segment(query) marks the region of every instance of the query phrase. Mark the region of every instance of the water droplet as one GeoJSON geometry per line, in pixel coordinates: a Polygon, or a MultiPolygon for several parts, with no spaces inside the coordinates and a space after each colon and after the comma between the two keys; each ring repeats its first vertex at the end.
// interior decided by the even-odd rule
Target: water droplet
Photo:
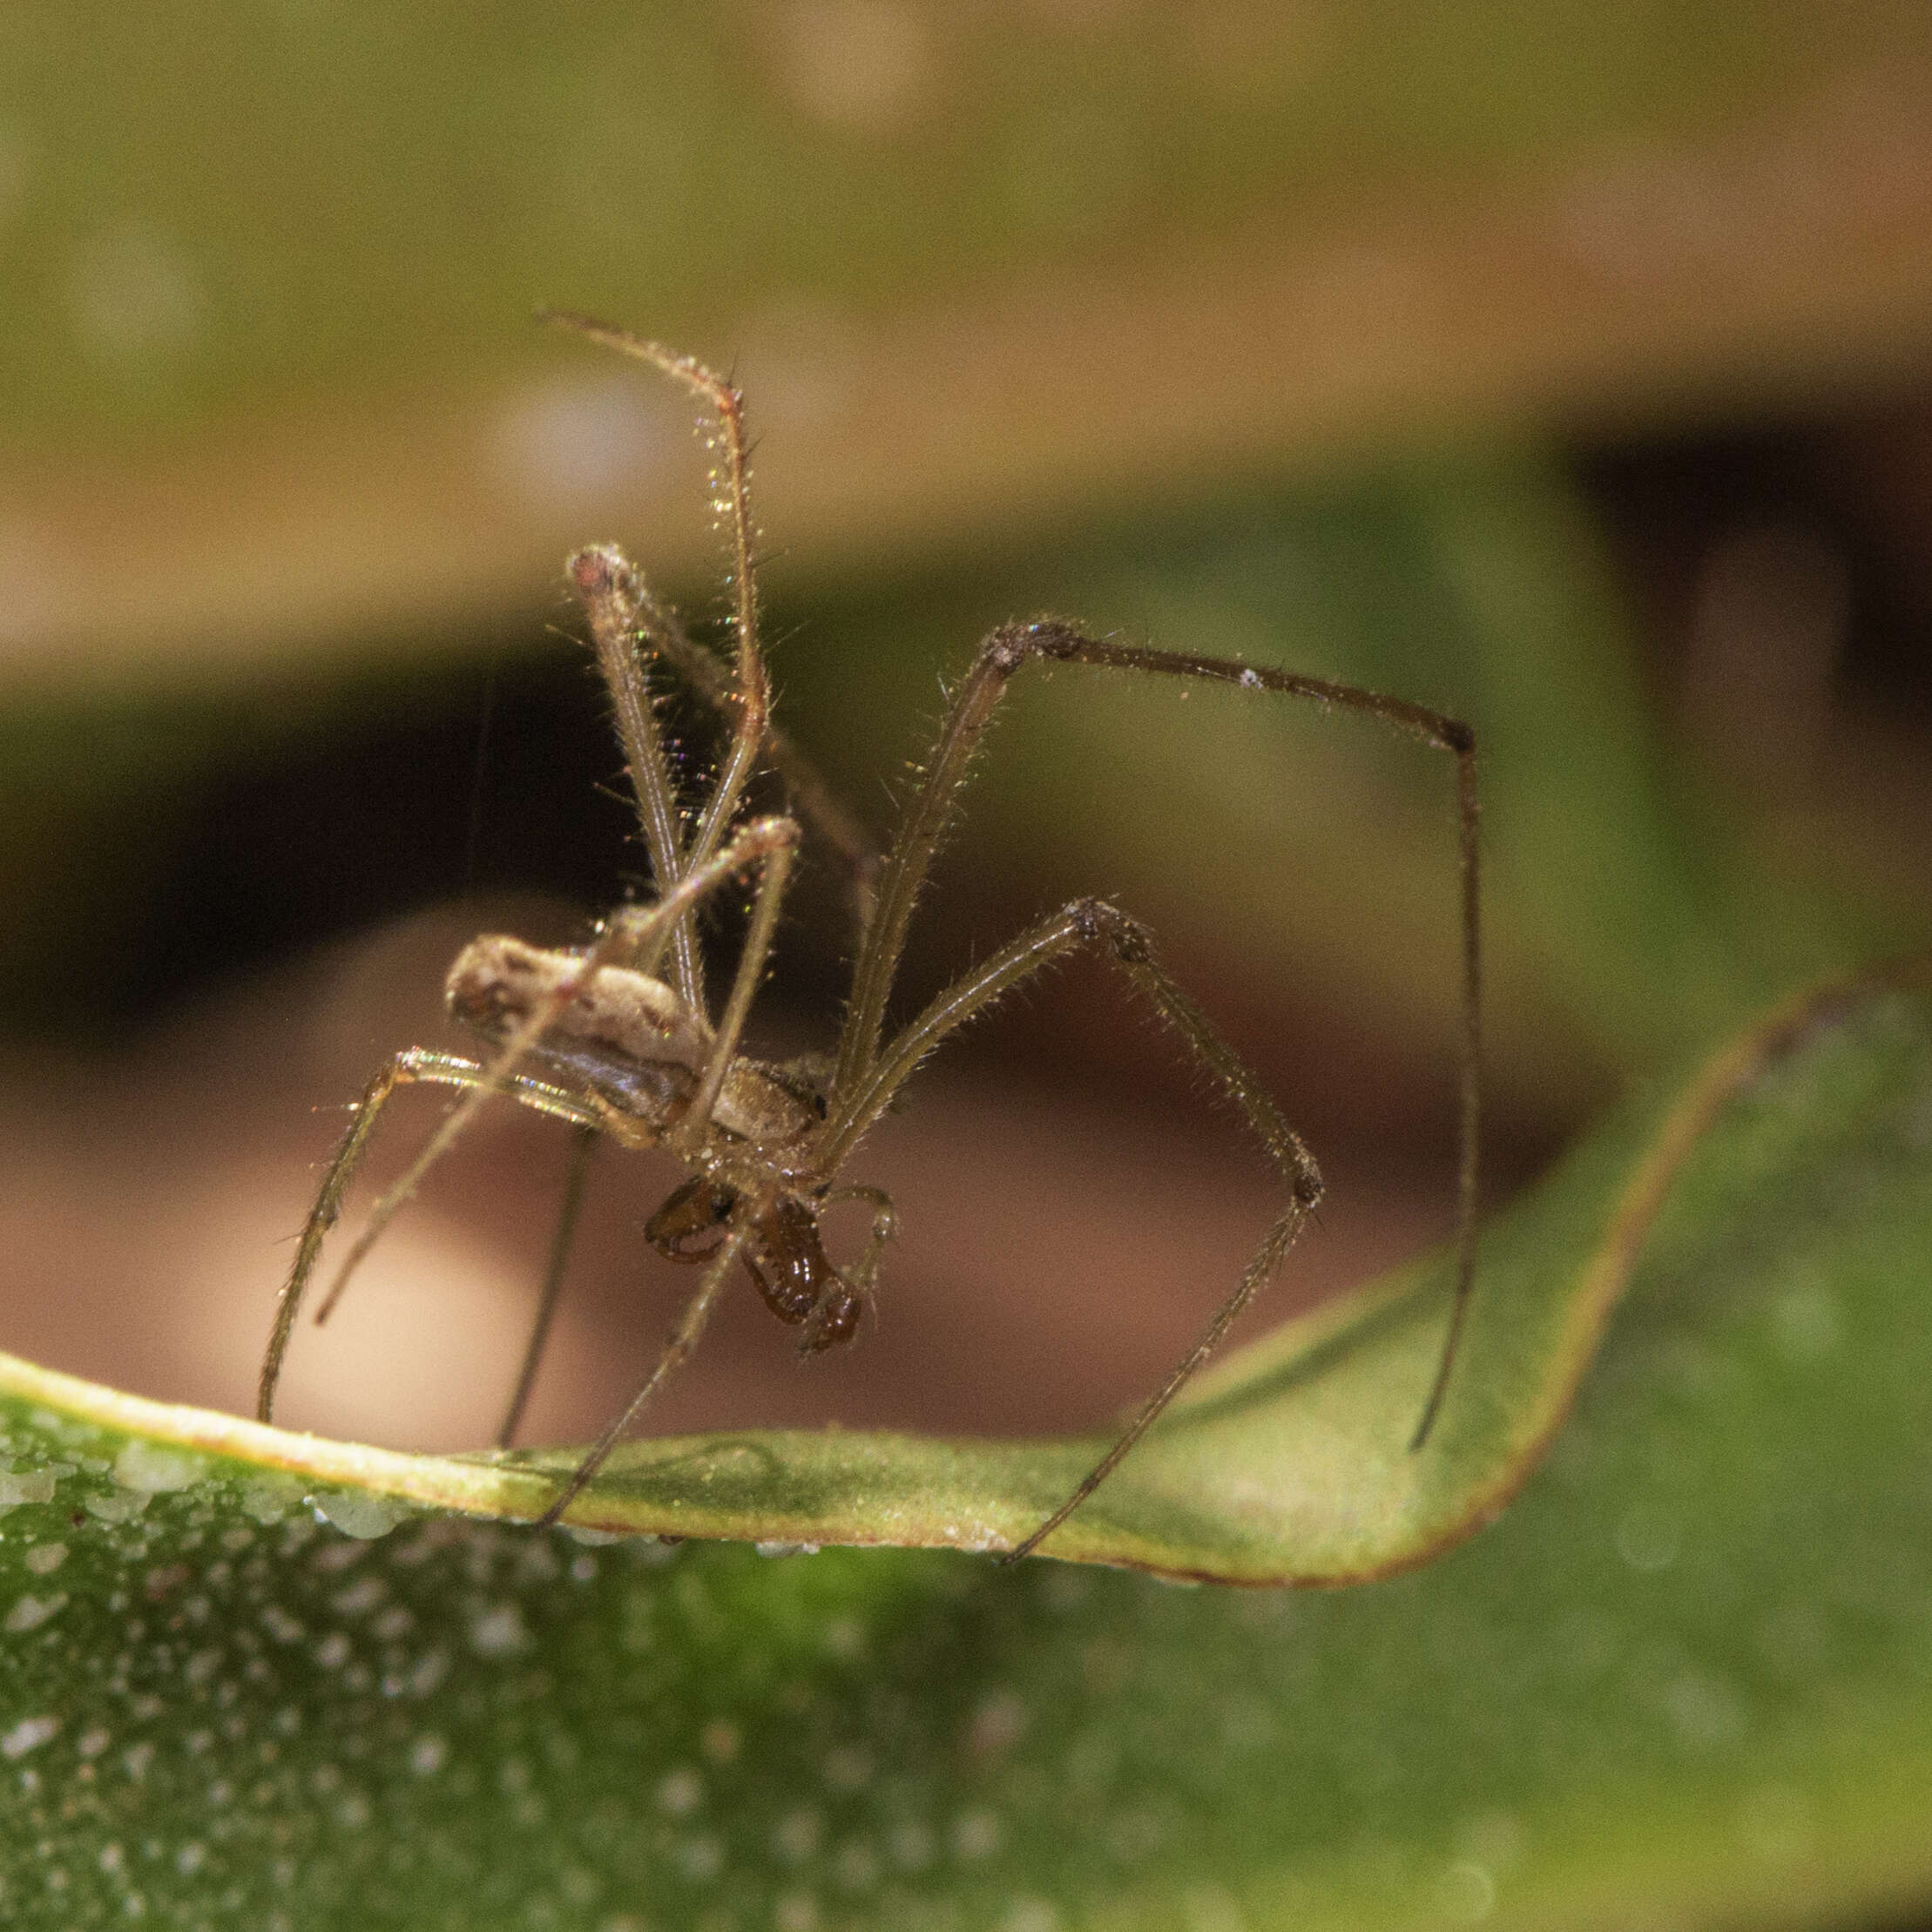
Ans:
{"type": "Polygon", "coordinates": [[[512,1655],[529,1648],[531,1641],[518,1607],[512,1603],[490,1608],[472,1618],[469,1631],[469,1645],[480,1655],[491,1658],[512,1655]]]}
{"type": "Polygon", "coordinates": [[[1023,1702],[1010,1691],[1000,1691],[986,1698],[975,1711],[967,1733],[966,1744],[970,1755],[982,1758],[1003,1753],[1018,1742],[1029,1726],[1029,1713],[1023,1702]]]}
{"type": "Polygon", "coordinates": [[[794,1864],[802,1863],[817,1851],[822,1832],[822,1820],[817,1812],[807,1807],[792,1811],[781,1819],[771,1835],[773,1850],[782,1861],[794,1864]]]}
{"type": "Polygon", "coordinates": [[[1061,1922],[1056,1908],[1046,1901],[1033,1897],[1021,1897],[1012,1901],[1006,1913],[999,1922],[999,1932],[1057,1932],[1061,1922]]]}
{"type": "Polygon", "coordinates": [[[357,1491],[316,1492],[307,1499],[317,1514],[348,1537],[367,1541],[382,1537],[411,1514],[409,1506],[395,1499],[357,1491]]]}
{"type": "Polygon", "coordinates": [[[825,1628],[822,1645],[828,1654],[845,1661],[856,1661],[864,1656],[867,1647],[867,1638],[863,1625],[855,1618],[842,1617],[833,1619],[825,1628]]]}
{"type": "Polygon", "coordinates": [[[387,1584],[382,1576],[372,1574],[364,1576],[331,1598],[331,1607],[339,1614],[346,1616],[360,1615],[374,1608],[387,1594],[387,1584]]]}
{"type": "Polygon", "coordinates": [[[280,1521],[299,1498],[293,1489],[268,1482],[256,1482],[244,1488],[238,1499],[240,1509],[257,1522],[266,1526],[280,1521]]]}
{"type": "Polygon", "coordinates": [[[50,1715],[23,1719],[0,1736],[0,1755],[10,1760],[18,1759],[51,1739],[59,1729],[59,1718],[50,1715]]]}
{"type": "Polygon", "coordinates": [[[51,1468],[36,1470],[0,1472],[0,1510],[10,1509],[21,1503],[44,1503],[53,1499],[56,1489],[56,1478],[51,1468]]]}
{"type": "Polygon", "coordinates": [[[917,1821],[907,1821],[895,1827],[888,1837],[888,1855],[898,1868],[908,1873],[921,1873],[931,1865],[937,1853],[934,1834],[929,1827],[917,1821]]]}
{"type": "Polygon", "coordinates": [[[680,1766],[668,1773],[657,1787],[656,1801],[659,1809],[674,1818],[688,1815],[702,1803],[704,1794],[703,1781],[696,1771],[687,1766],[680,1766]]]}
{"type": "Polygon", "coordinates": [[[190,1488],[203,1476],[206,1466],[199,1456],[136,1437],[125,1444],[112,1466],[113,1481],[122,1489],[149,1495],[178,1491],[190,1488]]]}
{"type": "Polygon", "coordinates": [[[800,1891],[782,1894],[774,1902],[773,1922],[775,1932],[815,1932],[820,1922],[816,1901],[811,1894],[800,1891]]]}
{"type": "Polygon", "coordinates": [[[990,1856],[998,1850],[1003,1836],[1001,1822],[996,1814],[986,1808],[976,1808],[962,1813],[955,1821],[950,1834],[952,1849],[961,1860],[975,1861],[990,1856]]]}
{"type": "Polygon", "coordinates": [[[879,1881],[879,1862],[877,1854],[869,1840],[856,1838],[846,1841],[838,1848],[832,1859],[832,1871],[835,1881],[846,1891],[861,1892],[871,1889],[879,1881]]]}
{"type": "Polygon", "coordinates": [[[861,1788],[871,1780],[874,1766],[870,1755],[862,1749],[843,1746],[830,1752],[825,1760],[824,1773],[826,1783],[836,1789],[855,1790],[861,1788]]]}
{"type": "Polygon", "coordinates": [[[0,1626],[9,1633],[18,1634],[34,1630],[57,1615],[69,1601],[66,1592],[60,1592],[44,1599],[24,1594],[17,1599],[0,1626]]]}
{"type": "Polygon", "coordinates": [[[130,1522],[141,1516],[151,1498],[148,1491],[122,1490],[92,1493],[84,1498],[84,1508],[99,1520],[113,1524],[130,1522]]]}

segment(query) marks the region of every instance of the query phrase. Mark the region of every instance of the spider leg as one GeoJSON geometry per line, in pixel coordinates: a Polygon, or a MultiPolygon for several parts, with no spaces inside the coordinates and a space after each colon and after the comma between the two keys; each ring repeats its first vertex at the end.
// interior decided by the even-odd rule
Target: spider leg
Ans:
{"type": "Polygon", "coordinates": [[[596,1127],[581,1124],[573,1137],[566,1172],[564,1193],[547,1260],[537,1307],[514,1391],[497,1437],[498,1448],[511,1447],[530,1395],[560,1295],[562,1284],[581,1208],[591,1160],[598,1136],[596,1127]]]}
{"type": "MultiPolygon", "coordinates": [[[[647,665],[636,646],[648,595],[633,568],[616,551],[590,550],[574,554],[568,567],[586,610],[599,669],[610,695],[656,886],[660,895],[675,886],[686,871],[677,789],[661,733],[647,665]]],[[[672,954],[672,977],[680,996],[695,1009],[704,1005],[702,955],[694,920],[677,921],[648,955],[641,953],[627,963],[651,975],[659,971],[659,957],[666,944],[672,954]]]]}
{"type": "Polygon", "coordinates": [[[598,1125],[594,1111],[562,1090],[518,1075],[495,1080],[479,1064],[451,1056],[414,1047],[398,1054],[376,1074],[355,1108],[349,1126],[332,1159],[321,1189],[300,1236],[291,1273],[280,1294],[275,1320],[260,1374],[256,1415],[263,1422],[271,1422],[275,1391],[303,1297],[323,1240],[337,1219],[348,1187],[372,1138],[381,1111],[399,1087],[415,1084],[431,1084],[472,1091],[499,1091],[523,1104],[588,1131],[598,1125]]]}
{"type": "Polygon", "coordinates": [[[1263,1088],[1154,956],[1146,928],[1104,900],[1077,900],[1010,942],[941,994],[890,1043],[865,1085],[830,1124],[828,1159],[842,1159],[926,1054],[953,1031],[1032,975],[1077,947],[1098,944],[1181,1036],[1192,1055],[1236,1107],[1280,1171],[1287,1187],[1287,1206],[1265,1235],[1238,1284],[1212,1315],[1198,1339],[1072,1495],[1003,1560],[1013,1561],[1030,1553],[1098,1488],[1216,1348],[1228,1329],[1278,1268],[1321,1196],[1322,1183],[1314,1159],[1263,1088]]]}
{"type": "Polygon", "coordinates": [[[715,438],[707,438],[718,459],[713,483],[727,540],[736,646],[727,706],[735,714],[723,767],[684,856],[686,868],[695,869],[719,850],[766,740],[771,706],[769,680],[758,640],[756,593],[753,567],[753,525],[749,500],[747,444],[744,429],[742,398],[734,387],[694,359],[620,328],[579,315],[544,310],[539,317],[651,365],[692,392],[707,408],[718,426],[715,438]]]}
{"type": "Polygon", "coordinates": [[[602,1466],[632,1424],[671,1373],[686,1360],[696,1346],[731,1269],[747,1238],[747,1230],[735,1227],[713,1254],[655,1366],[624,1409],[608,1427],[533,1526],[539,1529],[553,1526],[602,1466]]]}
{"type": "Polygon", "coordinates": [[[763,861],[753,912],[724,1013],[716,1029],[706,1067],[675,1131],[678,1140],[692,1146],[701,1143],[726,1076],[737,1053],[738,1043],[764,972],[799,835],[796,822],[784,817],[760,821],[764,835],[763,861]]]}
{"type": "MultiPolygon", "coordinates": [[[[713,652],[690,638],[673,612],[656,600],[636,568],[615,546],[595,546],[576,553],[568,566],[589,614],[600,667],[614,694],[620,729],[632,771],[665,773],[654,715],[649,713],[644,653],[663,658],[712,710],[729,719],[733,707],[729,672],[713,652]],[[644,748],[645,732],[634,730],[630,718],[640,710],[654,751],[644,748]]],[[[880,861],[866,832],[846,809],[814,764],[775,724],[767,721],[762,752],[784,782],[793,808],[828,843],[848,870],[851,899],[861,934],[869,915],[871,886],[880,861]]],[[[675,814],[638,789],[655,874],[661,882],[677,875],[675,814]],[[672,855],[665,862],[657,857],[659,840],[672,855]],[[666,828],[652,836],[652,824],[666,828]]],[[[659,794],[670,796],[669,778],[664,776],[659,794]]]]}
{"type": "Polygon", "coordinates": [[[841,1038],[834,1084],[835,1121],[864,1108],[863,1094],[881,1061],[884,1018],[914,905],[957,802],[975,752],[1008,684],[1023,665],[1035,659],[1198,679],[1296,698],[1363,715],[1456,759],[1462,969],[1460,1030],[1456,1283],[1444,1346],[1409,1447],[1415,1451],[1427,1441],[1440,1410],[1463,1330],[1475,1279],[1481,1098],[1479,849],[1475,733],[1468,724],[1407,701],[1348,685],[1215,656],[1139,647],[1094,638],[1065,623],[1046,620],[1001,627],[988,637],[952,699],[924,776],[879,876],[873,913],[861,945],[841,1038]]]}
{"type": "MultiPolygon", "coordinates": [[[[735,835],[726,849],[650,906],[626,908],[614,916],[578,962],[577,968],[520,1022],[476,1079],[463,1083],[465,1090],[406,1171],[377,1201],[339,1267],[317,1315],[325,1320],[341,1296],[357,1267],[429,1172],[467,1128],[490,1093],[515,1084],[517,1068],[581,988],[641,934],[646,941],[683,917],[709,893],[752,864],[787,863],[799,835],[795,822],[785,818],[753,821],[735,835]]],[[[602,1116],[588,1106],[572,1118],[587,1125],[604,1125],[602,1116]]]]}
{"type": "Polygon", "coordinates": [[[874,1187],[856,1186],[832,1190],[822,1198],[821,1206],[830,1206],[849,1199],[863,1200],[873,1206],[872,1226],[867,1242],[857,1261],[842,1273],[848,1287],[861,1297],[870,1300],[886,1246],[897,1233],[897,1214],[892,1200],[883,1191],[874,1187]]]}

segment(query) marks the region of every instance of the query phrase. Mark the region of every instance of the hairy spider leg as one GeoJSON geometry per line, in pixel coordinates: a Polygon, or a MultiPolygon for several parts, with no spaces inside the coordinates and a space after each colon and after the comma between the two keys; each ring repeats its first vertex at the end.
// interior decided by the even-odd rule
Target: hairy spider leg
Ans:
{"type": "MultiPolygon", "coordinates": [[[[674,775],[659,724],[657,700],[639,646],[645,591],[632,568],[618,553],[587,549],[571,557],[568,571],[589,616],[593,652],[612,705],[615,727],[626,762],[654,885],[660,896],[676,885],[686,872],[682,822],[674,775]]],[[[638,949],[624,963],[651,975],[659,971],[658,956],[668,943],[672,956],[671,981],[690,1007],[704,1010],[704,977],[701,948],[694,920],[674,921],[650,955],[638,949]]]]}
{"type": "MultiPolygon", "coordinates": [[[[724,850],[648,907],[623,908],[582,956],[574,972],[520,1023],[490,1062],[467,1078],[448,1082],[465,1090],[402,1177],[376,1201],[318,1310],[317,1321],[328,1319],[366,1254],[429,1172],[467,1128],[484,1099],[496,1091],[522,1100],[517,1070],[581,988],[618,952],[635,929],[669,926],[733,876],[755,863],[761,874],[753,918],[729,1003],[697,1091],[677,1131],[682,1140],[701,1139],[757,986],[799,833],[795,821],[776,817],[754,821],[740,831],[724,850]]],[[[297,1258],[283,1292],[258,1395],[258,1415],[268,1421],[280,1364],[323,1236],[340,1212],[341,1194],[368,1140],[368,1128],[360,1117],[338,1156],[298,1245],[297,1258]]],[[[578,1125],[607,1125],[588,1106],[564,1116],[578,1125]]]]}
{"type": "Polygon", "coordinates": [[[584,316],[557,311],[539,311],[539,318],[654,367],[697,396],[717,423],[715,492],[726,533],[735,645],[730,706],[734,710],[730,741],[716,784],[683,855],[686,871],[706,863],[721,846],[764,746],[770,719],[770,684],[758,639],[753,530],[748,486],[748,458],[741,396],[733,386],[694,359],[658,342],[584,316]]]}
{"type": "Polygon", "coordinates": [[[734,1225],[708,1261],[655,1366],[618,1415],[613,1420],[534,1523],[538,1530],[553,1526],[592,1479],[658,1389],[695,1348],[729,1273],[749,1237],[749,1227],[734,1225]]]}
{"type": "Polygon", "coordinates": [[[1237,1109],[1280,1171],[1287,1188],[1287,1206],[1266,1233],[1235,1288],[1217,1308],[1192,1347],[1071,1495],[1004,1559],[1010,1563],[1030,1553],[1101,1484],[1220,1342],[1227,1330],[1280,1265],[1322,1194],[1322,1179],[1309,1151],[1261,1085],[1154,956],[1148,928],[1104,900],[1078,899],[1015,939],[943,991],[893,1039],[834,1131],[841,1148],[855,1145],[921,1059],[951,1032],[1031,976],[1078,947],[1098,944],[1177,1031],[1201,1066],[1237,1109]]]}
{"type": "Polygon", "coordinates": [[[325,1238],[338,1219],[346,1192],[371,1138],[382,1109],[399,1087],[426,1083],[464,1090],[505,1091],[518,1103],[587,1131],[599,1126],[598,1112],[586,1102],[547,1083],[516,1074],[503,1085],[482,1066],[462,1057],[412,1047],[396,1055],[376,1074],[352,1111],[350,1125],[330,1162],[321,1189],[300,1236],[290,1277],[282,1291],[258,1385],[257,1415],[263,1422],[272,1421],[274,1398],[306,1286],[325,1238]]]}
{"type": "MultiPolygon", "coordinates": [[[[570,558],[567,570],[586,607],[600,670],[613,695],[619,730],[633,775],[655,875],[663,876],[662,865],[677,866],[674,806],[668,767],[652,713],[642,652],[662,658],[709,708],[729,720],[735,708],[728,672],[711,651],[690,638],[673,612],[656,599],[638,569],[616,545],[588,546],[570,558]],[[653,795],[648,800],[636,775],[642,767],[653,795]],[[660,843],[670,856],[659,861],[660,843]]],[[[842,805],[815,766],[775,722],[768,719],[761,753],[786,786],[789,808],[827,841],[849,874],[851,902],[861,935],[868,916],[871,887],[881,860],[868,834],[842,805]]]]}
{"type": "Polygon", "coordinates": [[[985,640],[950,704],[923,780],[882,870],[841,1036],[826,1143],[826,1171],[833,1171],[919,1057],[880,1049],[884,1017],[914,906],[942,837],[983,732],[1015,672],[1033,659],[1199,679],[1286,695],[1357,713],[1456,758],[1462,943],[1456,1284],[1443,1350],[1408,1448],[1418,1450],[1428,1439],[1445,1395],[1475,1281],[1481,1102],[1480,958],[1480,861],[1475,734],[1467,724],[1407,701],[1344,684],[1204,654],[1133,646],[1092,637],[1067,624],[1047,620],[997,629],[985,640]]]}

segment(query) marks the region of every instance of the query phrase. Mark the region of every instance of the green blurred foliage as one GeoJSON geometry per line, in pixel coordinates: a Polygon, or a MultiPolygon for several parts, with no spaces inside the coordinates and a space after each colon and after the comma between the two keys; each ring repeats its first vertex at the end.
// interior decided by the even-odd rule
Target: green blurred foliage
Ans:
{"type": "Polygon", "coordinates": [[[0,29],[1,446],[111,447],[309,402],[461,386],[545,355],[517,327],[533,306],[562,301],[635,320],[665,339],[699,343],[760,306],[826,304],[866,314],[1169,234],[1239,233],[1259,216],[1291,222],[1573,158],[1615,135],[1706,132],[1806,93],[1820,71],[1924,42],[1922,10],[1908,4],[1700,3],[1659,17],[1649,4],[1260,3],[945,6],[925,0],[740,0],[709,9],[581,0],[541,8],[188,0],[166,7],[120,4],[14,8],[0,29]]]}

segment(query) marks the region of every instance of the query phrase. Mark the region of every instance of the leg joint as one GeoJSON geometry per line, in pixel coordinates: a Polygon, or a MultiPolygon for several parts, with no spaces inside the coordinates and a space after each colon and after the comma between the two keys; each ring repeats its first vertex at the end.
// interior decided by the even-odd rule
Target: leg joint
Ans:
{"type": "Polygon", "coordinates": [[[990,635],[981,647],[980,662],[1002,676],[1010,677],[1030,657],[1056,661],[1073,661],[1085,655],[1092,641],[1075,627],[1057,619],[1043,618],[1002,625],[990,635]]]}
{"type": "Polygon", "coordinates": [[[1151,931],[1142,923],[1107,901],[1087,896],[1071,902],[1067,910],[1082,940],[1105,940],[1118,960],[1128,964],[1147,963],[1153,957],[1151,931]]]}

